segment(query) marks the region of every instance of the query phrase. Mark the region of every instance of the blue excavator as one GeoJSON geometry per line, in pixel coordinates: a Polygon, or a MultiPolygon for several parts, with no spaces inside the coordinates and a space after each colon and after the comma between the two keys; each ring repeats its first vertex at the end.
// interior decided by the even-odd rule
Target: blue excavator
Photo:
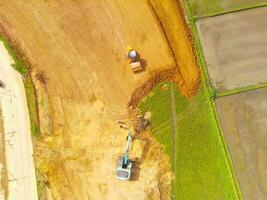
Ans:
{"type": "Polygon", "coordinates": [[[129,151],[130,145],[132,141],[132,136],[131,132],[129,132],[127,137],[127,141],[125,154],[124,157],[119,157],[117,164],[116,173],[116,177],[121,180],[129,180],[131,177],[132,165],[132,161],[129,160],[129,151]]]}

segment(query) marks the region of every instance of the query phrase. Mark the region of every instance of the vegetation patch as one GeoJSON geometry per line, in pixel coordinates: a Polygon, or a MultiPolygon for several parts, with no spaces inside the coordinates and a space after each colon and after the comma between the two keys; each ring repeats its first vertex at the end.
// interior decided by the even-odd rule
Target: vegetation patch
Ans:
{"type": "Polygon", "coordinates": [[[255,85],[244,87],[234,89],[221,92],[216,93],[216,98],[220,97],[227,96],[235,94],[237,94],[253,90],[261,89],[267,87],[267,83],[262,83],[264,84],[255,85]]]}
{"type": "Polygon", "coordinates": [[[163,146],[166,152],[170,157],[172,161],[172,167],[176,172],[175,190],[174,195],[176,199],[226,199],[233,200],[238,199],[234,182],[232,178],[231,172],[224,149],[220,134],[210,101],[208,90],[203,82],[198,95],[189,100],[180,94],[175,84],[169,83],[161,83],[141,102],[139,106],[142,112],[150,111],[152,113],[151,120],[151,131],[154,136],[163,146]],[[172,123],[171,101],[171,87],[174,87],[174,105],[176,117],[175,123],[172,123]],[[176,146],[174,146],[173,130],[176,130],[176,146]],[[162,89],[165,84],[167,84],[169,89],[162,89]]]}
{"type": "Polygon", "coordinates": [[[31,127],[31,134],[35,136],[39,134],[39,122],[36,99],[35,92],[35,88],[32,80],[30,75],[30,71],[29,69],[24,63],[16,54],[8,42],[2,37],[0,37],[0,41],[2,41],[5,47],[12,58],[14,62],[12,65],[13,68],[19,72],[22,76],[26,95],[29,112],[31,127]]]}
{"type": "Polygon", "coordinates": [[[157,86],[147,97],[142,100],[139,106],[139,107],[144,114],[146,111],[150,111],[152,115],[151,116],[151,124],[150,129],[153,134],[158,141],[162,144],[165,151],[170,158],[172,168],[174,168],[174,162],[173,164],[174,158],[174,151],[173,153],[174,147],[174,142],[172,138],[172,132],[171,107],[171,102],[170,83],[164,82],[163,82],[157,86]]]}
{"type": "Polygon", "coordinates": [[[239,1],[229,0],[184,0],[189,6],[193,17],[196,18],[209,16],[213,16],[230,12],[233,12],[241,10],[253,8],[267,5],[267,1],[265,0],[237,0],[239,1]]]}

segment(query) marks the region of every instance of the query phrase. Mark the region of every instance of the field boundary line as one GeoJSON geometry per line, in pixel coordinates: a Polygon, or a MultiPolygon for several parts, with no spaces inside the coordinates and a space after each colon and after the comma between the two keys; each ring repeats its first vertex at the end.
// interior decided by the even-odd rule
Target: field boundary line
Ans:
{"type": "Polygon", "coordinates": [[[242,200],[243,196],[241,190],[237,176],[235,172],[231,154],[230,153],[229,149],[226,142],[226,139],[223,133],[223,129],[219,118],[217,109],[215,103],[215,97],[216,93],[214,89],[211,85],[211,84],[207,68],[206,63],[203,52],[199,37],[197,31],[195,21],[196,23],[196,18],[192,17],[190,8],[186,1],[182,1],[187,15],[188,24],[191,29],[193,41],[194,43],[194,49],[196,53],[197,59],[201,69],[201,73],[210,96],[209,101],[209,103],[211,106],[214,117],[215,118],[219,134],[222,146],[224,150],[225,155],[229,170],[232,177],[233,184],[235,188],[236,194],[238,199],[242,200]]]}
{"type": "MultiPolygon", "coordinates": [[[[174,145],[173,152],[174,150],[174,174],[176,179],[177,172],[176,161],[177,161],[176,154],[176,131],[177,133],[176,124],[177,126],[176,121],[176,117],[175,104],[175,100],[173,88],[173,84],[171,84],[171,112],[172,128],[172,133],[174,145]]],[[[172,195],[172,199],[176,200],[175,196],[176,192],[176,184],[174,184],[174,194],[172,195]]]]}
{"type": "MultiPolygon", "coordinates": [[[[247,10],[258,8],[265,7],[267,6],[267,3],[260,3],[258,4],[245,6],[243,7],[241,6],[236,8],[225,10],[227,11],[210,12],[212,13],[197,16],[197,15],[192,16],[195,20],[204,18],[209,17],[214,17],[226,14],[234,13],[247,10]]],[[[188,6],[189,8],[190,10],[190,6],[188,6]]]]}
{"type": "Polygon", "coordinates": [[[233,95],[246,92],[262,89],[267,87],[267,82],[265,83],[261,83],[263,84],[249,86],[237,88],[228,90],[221,92],[216,92],[216,98],[217,98],[233,95]]]}

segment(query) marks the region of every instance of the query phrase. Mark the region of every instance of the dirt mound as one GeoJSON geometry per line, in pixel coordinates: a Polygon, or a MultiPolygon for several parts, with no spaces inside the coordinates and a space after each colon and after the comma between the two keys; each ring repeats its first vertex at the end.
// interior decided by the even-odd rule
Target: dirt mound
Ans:
{"type": "Polygon", "coordinates": [[[145,148],[136,153],[136,163],[140,173],[135,173],[135,181],[122,182],[115,179],[114,170],[118,156],[122,154],[124,150],[126,132],[117,128],[116,120],[129,118],[128,105],[135,108],[142,97],[148,93],[158,82],[165,80],[172,80],[179,84],[182,92],[188,96],[194,94],[199,82],[199,73],[188,34],[181,13],[176,11],[179,5],[157,1],[153,1],[152,6],[145,1],[75,1],[69,0],[47,1],[43,0],[26,3],[19,3],[15,0],[1,2],[0,9],[0,24],[1,32],[12,44],[32,68],[32,75],[37,91],[38,105],[42,135],[35,142],[35,157],[36,165],[42,177],[40,185],[45,186],[40,188],[43,197],[57,199],[95,199],[167,199],[169,188],[170,178],[168,161],[158,144],[146,134],[140,140],[141,144],[135,144],[135,149],[145,148]],[[133,46],[140,54],[145,71],[134,75],[125,61],[125,48],[129,45],[133,46]],[[39,72],[45,76],[45,83],[38,79],[39,72]]]}

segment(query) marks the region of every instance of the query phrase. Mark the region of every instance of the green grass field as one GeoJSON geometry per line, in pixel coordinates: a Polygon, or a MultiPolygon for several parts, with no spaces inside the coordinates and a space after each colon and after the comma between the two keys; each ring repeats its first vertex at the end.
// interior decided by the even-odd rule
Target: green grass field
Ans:
{"type": "Polygon", "coordinates": [[[140,108],[142,112],[150,111],[152,113],[151,120],[151,132],[162,145],[166,152],[170,156],[172,163],[172,169],[176,171],[176,179],[173,188],[175,188],[175,199],[198,200],[236,200],[238,198],[231,172],[224,149],[219,130],[213,112],[211,103],[209,97],[208,91],[204,83],[202,85],[198,95],[189,100],[179,94],[178,90],[174,84],[168,83],[160,83],[140,104],[140,108]],[[171,87],[174,87],[174,93],[176,120],[175,124],[176,128],[176,146],[174,147],[172,118],[171,105],[171,87]],[[168,84],[168,90],[162,89],[162,84],[168,84]],[[174,163],[174,153],[176,150],[176,163],[174,163]]]}
{"type": "Polygon", "coordinates": [[[35,90],[34,85],[30,76],[30,72],[29,69],[24,63],[16,54],[8,42],[2,37],[0,37],[0,41],[2,41],[6,49],[12,58],[14,62],[15,63],[11,66],[16,70],[22,75],[24,84],[27,101],[29,112],[31,127],[31,128],[32,135],[36,135],[35,136],[39,134],[39,123],[37,109],[37,105],[35,95],[35,90]]]}
{"type": "Polygon", "coordinates": [[[173,155],[174,143],[172,137],[172,132],[171,109],[171,105],[170,90],[163,90],[161,89],[162,85],[166,84],[170,85],[167,83],[162,83],[152,91],[146,98],[142,100],[139,107],[143,113],[144,112],[149,111],[153,113],[151,117],[151,121],[152,123],[150,127],[151,132],[154,134],[155,138],[163,144],[163,146],[167,153],[170,157],[172,167],[172,169],[174,165],[173,160],[174,162],[173,155]]]}
{"type": "Polygon", "coordinates": [[[229,12],[246,9],[254,7],[257,7],[267,5],[267,0],[235,0],[237,1],[231,0],[184,0],[189,6],[192,14],[195,18],[207,16],[211,16],[223,13],[229,12]]]}

